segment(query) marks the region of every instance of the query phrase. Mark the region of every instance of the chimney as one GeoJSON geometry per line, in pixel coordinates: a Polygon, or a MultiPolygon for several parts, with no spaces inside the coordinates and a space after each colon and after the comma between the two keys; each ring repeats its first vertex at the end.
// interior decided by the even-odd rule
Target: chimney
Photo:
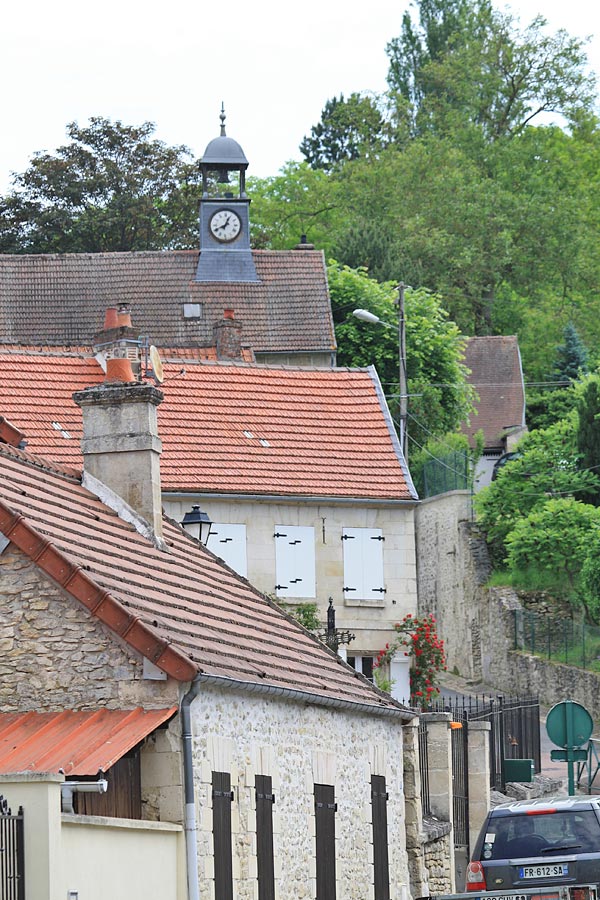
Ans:
{"type": "Polygon", "coordinates": [[[215,325],[214,330],[214,341],[216,348],[217,359],[223,359],[238,360],[242,359],[241,333],[242,329],[241,323],[237,322],[234,317],[234,310],[230,308],[224,310],[224,316],[223,320],[215,325]]]}
{"type": "Polygon", "coordinates": [[[141,372],[140,338],[138,333],[132,326],[130,306],[122,302],[118,307],[114,306],[106,308],[103,329],[93,337],[92,344],[94,354],[104,367],[105,362],[114,357],[126,358],[130,360],[135,375],[139,376],[141,372]]]}
{"type": "Polygon", "coordinates": [[[314,244],[308,243],[306,234],[302,234],[299,243],[294,246],[293,250],[314,250],[314,244]]]}
{"type": "Polygon", "coordinates": [[[162,448],[157,426],[157,409],[163,398],[162,392],[152,385],[135,381],[129,359],[125,358],[108,359],[106,378],[102,384],[73,393],[73,400],[82,408],[83,422],[82,450],[84,458],[84,472],[102,482],[123,500],[148,523],[155,537],[162,538],[162,515],[160,469],[160,455],[162,448]]]}

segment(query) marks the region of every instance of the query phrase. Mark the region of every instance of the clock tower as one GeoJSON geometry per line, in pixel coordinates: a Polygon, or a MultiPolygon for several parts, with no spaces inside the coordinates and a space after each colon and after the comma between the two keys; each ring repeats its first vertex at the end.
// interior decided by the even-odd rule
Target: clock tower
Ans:
{"type": "Polygon", "coordinates": [[[209,143],[200,162],[202,177],[202,197],[200,203],[200,255],[195,278],[196,282],[258,282],[250,245],[249,224],[249,201],[245,189],[245,172],[248,166],[248,162],[240,145],[226,135],[224,107],[222,105],[220,135],[209,143]]]}

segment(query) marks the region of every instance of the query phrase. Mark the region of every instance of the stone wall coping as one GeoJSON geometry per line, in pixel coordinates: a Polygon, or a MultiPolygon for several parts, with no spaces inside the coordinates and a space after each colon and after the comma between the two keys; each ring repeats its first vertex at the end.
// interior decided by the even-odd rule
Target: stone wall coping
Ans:
{"type": "Polygon", "coordinates": [[[419,506],[423,506],[434,503],[449,497],[456,496],[470,499],[472,495],[470,490],[457,489],[457,490],[448,491],[440,494],[425,498],[420,499],[419,506]]]}
{"type": "Polygon", "coordinates": [[[442,722],[444,721],[448,723],[451,721],[452,717],[450,713],[442,712],[431,712],[427,713],[422,713],[421,716],[423,720],[427,723],[442,722]]]}
{"type": "Polygon", "coordinates": [[[425,839],[424,843],[429,843],[439,839],[452,831],[452,826],[450,822],[446,822],[424,816],[423,821],[423,826],[425,839]]]}
{"type": "Polygon", "coordinates": [[[64,774],[45,772],[46,773],[34,772],[18,772],[20,773],[0,774],[0,784],[23,783],[62,783],[66,780],[64,774]]]}
{"type": "Polygon", "coordinates": [[[487,721],[479,721],[468,720],[468,729],[470,732],[475,731],[479,731],[483,732],[487,731],[491,731],[491,722],[487,721]]]}
{"type": "Polygon", "coordinates": [[[61,820],[63,825],[76,825],[90,827],[144,831],[173,832],[183,832],[183,826],[173,823],[150,820],[141,820],[72,814],[62,813],[61,820]]]}

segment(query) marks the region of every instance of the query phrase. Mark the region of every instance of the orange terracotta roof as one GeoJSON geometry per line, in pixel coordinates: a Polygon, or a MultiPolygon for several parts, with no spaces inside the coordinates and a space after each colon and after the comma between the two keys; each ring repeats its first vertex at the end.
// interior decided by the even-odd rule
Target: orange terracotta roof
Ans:
{"type": "MultiPolygon", "coordinates": [[[[158,410],[159,430],[163,445],[161,474],[163,491],[377,499],[389,501],[416,499],[375,370],[289,368],[187,361],[164,364],[163,402],[158,410]]],[[[97,362],[90,356],[3,352],[0,347],[0,412],[25,434],[28,449],[66,465],[82,467],[80,444],[82,433],[81,411],[72,400],[72,392],[100,382],[104,376],[97,362]]]]}
{"type": "Polygon", "coordinates": [[[259,352],[307,351],[326,352],[336,348],[324,257],[321,250],[252,251],[259,283],[199,283],[194,281],[199,254],[196,250],[125,253],[0,255],[0,344],[89,346],[107,307],[117,302],[130,304],[139,334],[150,335],[154,343],[163,347],[214,346],[213,326],[222,320],[224,309],[231,308],[242,327],[242,343],[259,352]],[[184,304],[199,304],[201,315],[195,319],[184,317],[184,304]]]}
{"type": "Polygon", "coordinates": [[[341,662],[339,658],[204,547],[194,541],[176,524],[165,518],[163,526],[164,550],[153,545],[75,479],[50,469],[17,448],[0,444],[0,531],[53,580],[123,640],[177,680],[190,681],[198,672],[204,677],[300,695],[316,702],[360,705],[407,716],[398,705],[341,662]]]}
{"type": "Polygon", "coordinates": [[[126,753],[176,713],[177,707],[168,709],[146,710],[139,708],[131,710],[65,711],[54,713],[0,713],[0,774],[29,772],[44,773],[63,773],[67,776],[95,776],[106,771],[126,753]]]}
{"type": "Polygon", "coordinates": [[[475,404],[477,414],[471,414],[470,421],[461,426],[462,432],[468,436],[474,446],[474,436],[479,430],[483,431],[486,449],[502,449],[504,435],[513,428],[525,427],[525,390],[517,336],[486,336],[469,338],[466,343],[465,354],[465,365],[472,371],[468,379],[480,398],[475,404]]]}

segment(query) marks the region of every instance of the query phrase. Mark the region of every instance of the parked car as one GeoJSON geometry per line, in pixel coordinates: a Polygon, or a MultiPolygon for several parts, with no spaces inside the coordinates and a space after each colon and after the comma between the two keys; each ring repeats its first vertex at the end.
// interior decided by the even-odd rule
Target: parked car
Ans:
{"type": "Polygon", "coordinates": [[[499,891],[547,885],[570,884],[600,884],[600,798],[578,796],[574,797],[548,798],[504,803],[490,810],[482,827],[467,869],[465,886],[467,891],[499,891]]]}

